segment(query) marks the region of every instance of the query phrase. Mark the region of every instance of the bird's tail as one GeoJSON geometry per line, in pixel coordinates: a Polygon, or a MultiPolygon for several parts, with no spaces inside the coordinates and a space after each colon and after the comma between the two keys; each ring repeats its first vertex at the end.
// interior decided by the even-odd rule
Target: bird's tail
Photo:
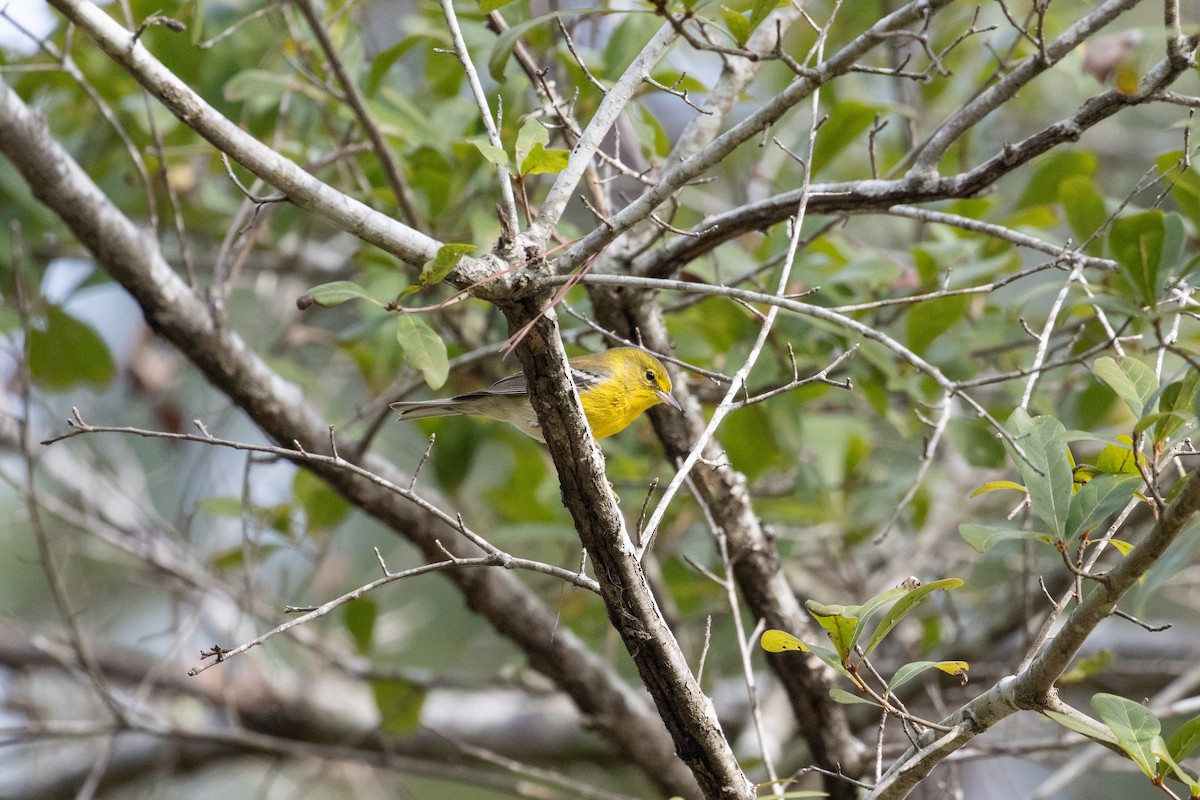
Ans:
{"type": "Polygon", "coordinates": [[[465,404],[456,398],[411,402],[397,402],[390,404],[391,408],[399,412],[398,420],[403,421],[427,418],[458,415],[470,413],[468,409],[464,408],[465,404]]]}

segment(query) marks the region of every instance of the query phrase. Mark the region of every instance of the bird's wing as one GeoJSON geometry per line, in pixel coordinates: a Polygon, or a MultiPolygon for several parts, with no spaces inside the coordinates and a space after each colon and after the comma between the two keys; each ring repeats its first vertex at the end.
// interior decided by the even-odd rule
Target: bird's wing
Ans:
{"type": "Polygon", "coordinates": [[[526,378],[523,373],[517,373],[501,379],[482,391],[469,393],[473,395],[488,394],[511,395],[526,394],[528,391],[528,386],[526,378]]]}
{"type": "MultiPolygon", "coordinates": [[[[525,394],[529,391],[526,376],[522,373],[516,373],[498,381],[482,391],[470,393],[471,397],[483,394],[502,395],[525,394]]],[[[588,369],[572,365],[570,373],[577,390],[581,392],[593,387],[603,380],[603,376],[588,369]]]]}
{"type": "MultiPolygon", "coordinates": [[[[506,378],[501,378],[484,390],[476,392],[470,392],[465,396],[456,397],[455,400],[463,397],[473,397],[481,395],[523,395],[529,391],[529,384],[523,372],[519,372],[506,378]]],[[[604,379],[604,375],[571,364],[571,380],[575,382],[575,391],[582,391],[590,389],[604,379]]]]}

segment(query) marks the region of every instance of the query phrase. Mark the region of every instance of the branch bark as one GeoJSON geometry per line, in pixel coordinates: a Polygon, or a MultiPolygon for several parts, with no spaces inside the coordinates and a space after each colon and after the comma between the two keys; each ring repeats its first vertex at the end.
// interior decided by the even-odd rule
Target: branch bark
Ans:
{"type": "MultiPolygon", "coordinates": [[[[727,536],[735,581],[755,619],[765,621],[767,627],[797,632],[810,629],[810,619],[787,581],[778,551],[764,529],[752,505],[744,476],[732,467],[720,446],[714,439],[703,452],[706,463],[719,466],[692,471],[692,477],[697,492],[727,536]]],[[[854,737],[842,709],[828,697],[833,684],[828,670],[814,657],[800,658],[785,654],[768,655],[767,662],[786,691],[792,711],[816,765],[835,774],[825,777],[823,788],[833,800],[853,800],[858,790],[836,773],[857,776],[864,768],[864,750],[854,737]]],[[[636,300],[628,289],[618,298],[609,287],[591,287],[591,298],[600,322],[630,339],[639,333],[647,347],[658,352],[672,351],[659,306],[651,300],[651,292],[639,292],[636,300]]],[[[675,464],[688,455],[705,425],[698,403],[690,400],[687,375],[672,371],[674,391],[684,409],[683,416],[652,408],[649,414],[670,461],[675,464]]]]}
{"type": "Polygon", "coordinates": [[[558,473],[563,499],[575,522],[577,532],[594,565],[610,621],[621,638],[674,741],[679,756],[690,767],[706,799],[747,800],[755,796],[754,787],[742,771],[720,727],[710,699],[701,691],[651,592],[605,476],[603,456],[592,437],[569,374],[554,312],[541,313],[547,297],[533,297],[500,307],[514,332],[534,322],[516,350],[529,382],[531,398],[558,473]]]}

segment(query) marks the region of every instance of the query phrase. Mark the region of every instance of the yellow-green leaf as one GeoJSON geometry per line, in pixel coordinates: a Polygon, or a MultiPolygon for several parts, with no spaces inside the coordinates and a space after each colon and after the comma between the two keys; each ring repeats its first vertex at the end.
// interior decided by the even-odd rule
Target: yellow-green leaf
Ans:
{"type": "Polygon", "coordinates": [[[520,172],[524,175],[561,172],[568,164],[570,152],[562,149],[545,149],[541,143],[537,143],[522,161],[520,172]]]}
{"type": "Polygon", "coordinates": [[[981,495],[994,491],[1010,489],[1019,491],[1028,495],[1028,493],[1025,487],[1015,482],[1007,480],[987,481],[971,493],[970,498],[974,498],[981,495]]]}
{"type": "Polygon", "coordinates": [[[440,282],[454,270],[464,256],[476,249],[475,245],[463,243],[448,243],[442,245],[434,258],[426,262],[419,277],[420,286],[425,287],[431,286],[440,282]]]}
{"type": "Polygon", "coordinates": [[[760,638],[760,647],[766,651],[776,653],[788,651],[796,651],[809,652],[809,647],[792,635],[783,631],[775,629],[767,629],[760,638]]]}

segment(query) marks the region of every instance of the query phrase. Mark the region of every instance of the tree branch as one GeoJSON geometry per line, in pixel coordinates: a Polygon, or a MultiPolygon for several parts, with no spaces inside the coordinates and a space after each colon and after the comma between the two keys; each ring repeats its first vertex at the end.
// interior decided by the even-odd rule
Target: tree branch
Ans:
{"type": "Polygon", "coordinates": [[[545,298],[531,297],[501,307],[512,330],[528,330],[516,348],[530,386],[530,396],[558,474],[563,499],[574,520],[578,534],[593,563],[611,624],[618,632],[675,743],[677,752],[693,773],[706,799],[713,800],[750,800],[756,792],[743,773],[718,722],[710,699],[700,689],[650,590],[605,475],[603,456],[591,435],[574,386],[568,375],[566,358],[553,311],[542,313],[545,298]]]}
{"type": "Polygon", "coordinates": [[[133,35],[89,0],[50,0],[51,4],[94,40],[106,54],[122,67],[181,121],[251,172],[284,193],[296,205],[324,217],[340,228],[417,266],[436,255],[439,242],[334,189],[256,139],[223,116],[155,58],[133,35]]]}
{"type": "MultiPolygon", "coordinates": [[[[235,333],[214,327],[205,303],[189,289],[135,224],[122,215],[68,154],[54,140],[41,117],[28,108],[4,82],[0,80],[0,151],[16,166],[37,198],[58,214],[105,269],[136,299],[152,328],[175,345],[217,388],[224,392],[277,442],[297,442],[309,452],[328,452],[328,426],[303,399],[299,389],[270,370],[235,333]]],[[[695,782],[644,699],[616,676],[611,668],[562,625],[559,616],[507,572],[461,570],[447,574],[474,609],[525,652],[531,664],[562,688],[605,736],[666,793],[696,796],[695,782]]],[[[440,539],[456,541],[454,531],[387,490],[332,467],[313,464],[310,469],[358,507],[408,538],[432,561],[446,557],[440,539]]],[[[374,457],[363,464],[375,474],[395,475],[395,467],[374,457]]]]}
{"type": "Polygon", "coordinates": [[[1118,602],[1146,573],[1178,537],[1200,509],[1200,470],[1188,476],[1182,489],[1145,538],[1107,574],[1104,582],[1098,583],[1067,618],[1063,626],[1033,662],[1018,674],[1005,678],[941,722],[952,730],[925,733],[887,772],[867,796],[867,800],[902,800],[946,757],[1017,710],[1042,710],[1057,706],[1055,684],[1097,625],[1110,615],[1118,602]]]}

